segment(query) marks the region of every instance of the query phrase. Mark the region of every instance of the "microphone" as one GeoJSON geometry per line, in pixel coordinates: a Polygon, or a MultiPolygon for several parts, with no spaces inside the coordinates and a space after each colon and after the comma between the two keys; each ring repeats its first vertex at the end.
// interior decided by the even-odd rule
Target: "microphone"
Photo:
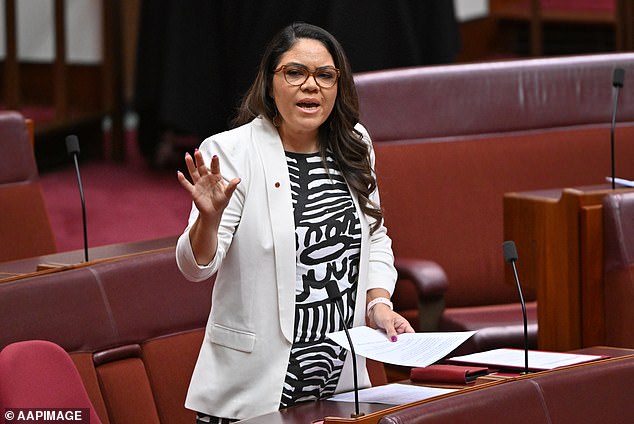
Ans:
{"type": "Polygon", "coordinates": [[[325,287],[328,295],[335,305],[341,320],[349,344],[352,357],[353,370],[354,388],[355,408],[355,412],[351,414],[351,418],[356,418],[365,415],[364,413],[360,413],[359,408],[359,403],[358,394],[359,390],[358,385],[356,354],[354,348],[344,317],[340,303],[343,303],[342,296],[337,284],[336,281],[329,281],[325,287]]]}
{"type": "Polygon", "coordinates": [[[623,86],[624,82],[625,72],[623,68],[615,68],[613,74],[613,101],[611,125],[611,165],[612,185],[612,189],[615,190],[615,137],[616,115],[618,102],[618,98],[620,90],[623,86]]]}
{"type": "Polygon", "coordinates": [[[88,262],[88,248],[87,237],[86,214],[84,194],[79,167],[78,158],[80,151],[78,137],[75,135],[70,135],[65,138],[67,153],[73,156],[78,183],[82,209],[83,227],[84,249],[84,256],[85,262],[88,262]]]}
{"type": "Polygon", "coordinates": [[[519,259],[514,241],[505,241],[503,244],[503,250],[505,261],[511,264],[514,272],[515,281],[518,289],[521,306],[522,307],[523,317],[524,342],[525,360],[524,375],[529,373],[528,355],[529,351],[528,346],[528,340],[526,304],[523,296],[515,263],[519,259]]]}

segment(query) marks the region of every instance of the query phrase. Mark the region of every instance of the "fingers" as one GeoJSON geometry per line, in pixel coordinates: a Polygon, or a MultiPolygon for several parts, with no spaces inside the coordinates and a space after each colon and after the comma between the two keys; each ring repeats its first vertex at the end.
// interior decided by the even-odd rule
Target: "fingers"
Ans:
{"type": "Polygon", "coordinates": [[[225,197],[230,198],[237,187],[241,180],[240,178],[233,178],[228,184],[225,189],[225,197]]]}
{"type": "Polygon", "coordinates": [[[218,156],[214,155],[212,158],[209,168],[206,167],[204,159],[201,151],[197,149],[195,150],[193,159],[187,152],[185,158],[189,173],[193,178],[193,173],[197,172],[201,176],[205,175],[211,172],[213,174],[220,175],[220,162],[218,156]]]}
{"type": "Polygon", "coordinates": [[[383,329],[386,333],[386,335],[390,341],[395,342],[398,340],[398,335],[405,333],[413,333],[414,330],[408,321],[399,314],[388,309],[387,311],[382,310],[376,311],[375,320],[378,327],[383,329]]]}
{"type": "Polygon", "coordinates": [[[187,152],[186,151],[185,157],[185,161],[187,169],[189,174],[194,180],[197,175],[197,169],[194,160],[191,155],[187,152]]]}
{"type": "Polygon", "coordinates": [[[386,332],[388,339],[393,342],[396,342],[398,338],[397,336],[397,332],[395,328],[392,324],[391,321],[384,329],[386,332]]]}
{"type": "MultiPolygon", "coordinates": [[[[211,160],[209,169],[205,164],[204,158],[201,151],[196,149],[193,156],[186,152],[185,156],[185,160],[187,168],[192,180],[191,184],[180,170],[177,174],[177,178],[182,186],[192,194],[194,190],[194,187],[200,178],[210,174],[222,178],[220,171],[220,161],[218,156],[214,155],[211,160]]],[[[240,182],[241,182],[241,178],[234,178],[225,185],[224,193],[227,198],[230,198],[240,182]]]]}
{"type": "Polygon", "coordinates": [[[217,155],[212,156],[212,160],[210,166],[210,170],[212,174],[220,174],[220,166],[219,159],[217,155]]]}
{"type": "MultiPolygon", "coordinates": [[[[209,173],[209,170],[205,164],[203,156],[201,151],[197,149],[194,151],[195,167],[197,171],[199,176],[203,176],[209,173]]],[[[213,157],[218,161],[217,156],[213,157]]],[[[212,161],[213,163],[213,158],[212,161]]]]}
{"type": "Polygon", "coordinates": [[[190,193],[192,193],[193,189],[193,185],[187,179],[181,171],[177,171],[177,178],[182,187],[190,193]]]}
{"type": "Polygon", "coordinates": [[[400,316],[401,321],[396,324],[395,327],[396,331],[400,334],[405,333],[414,333],[415,331],[408,321],[400,316]]]}

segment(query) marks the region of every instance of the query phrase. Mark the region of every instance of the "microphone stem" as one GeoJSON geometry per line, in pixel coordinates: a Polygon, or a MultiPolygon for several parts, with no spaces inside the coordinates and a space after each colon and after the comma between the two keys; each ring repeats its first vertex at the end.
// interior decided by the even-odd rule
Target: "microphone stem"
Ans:
{"type": "Polygon", "coordinates": [[[619,88],[620,87],[616,86],[614,91],[613,100],[612,116],[611,125],[610,139],[611,145],[611,165],[612,185],[612,189],[615,190],[615,135],[616,117],[616,113],[618,101],[619,93],[619,88]]]}
{"type": "Polygon", "coordinates": [[[511,263],[514,273],[515,279],[519,294],[520,301],[522,309],[523,317],[524,346],[525,374],[528,374],[529,365],[528,362],[528,340],[527,319],[527,315],[525,303],[522,292],[521,287],[519,283],[519,279],[517,269],[514,260],[511,263]]]}
{"type": "Polygon", "coordinates": [[[364,415],[360,413],[358,394],[357,364],[356,359],[356,355],[351,337],[347,328],[343,313],[338,301],[334,301],[335,305],[339,313],[342,322],[344,326],[345,333],[350,347],[350,351],[352,355],[353,374],[354,384],[355,414],[351,417],[354,418],[364,415]]]}
{"type": "Polygon", "coordinates": [[[77,154],[73,154],[74,161],[78,182],[82,211],[83,230],[84,246],[84,258],[85,262],[89,262],[88,255],[87,231],[86,218],[86,212],[84,195],[81,177],[80,178],[80,173],[77,154]]]}

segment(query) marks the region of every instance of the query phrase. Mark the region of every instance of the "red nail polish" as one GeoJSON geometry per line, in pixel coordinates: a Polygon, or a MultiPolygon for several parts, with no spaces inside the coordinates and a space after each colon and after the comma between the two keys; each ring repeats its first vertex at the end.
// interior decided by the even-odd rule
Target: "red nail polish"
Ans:
{"type": "Polygon", "coordinates": [[[395,336],[391,336],[391,340],[392,342],[396,342],[397,340],[397,336],[393,335],[395,336]]]}

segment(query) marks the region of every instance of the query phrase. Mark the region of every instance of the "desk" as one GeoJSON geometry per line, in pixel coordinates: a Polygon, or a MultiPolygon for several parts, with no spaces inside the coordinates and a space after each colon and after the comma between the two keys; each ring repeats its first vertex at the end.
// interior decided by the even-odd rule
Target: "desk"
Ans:
{"type": "MultiPolygon", "coordinates": [[[[522,285],[535,289],[538,303],[538,349],[563,351],[605,343],[603,291],[603,224],[602,201],[606,193],[611,192],[609,185],[596,186],[504,194],[504,239],[516,241],[518,253],[517,269],[522,285]]],[[[507,268],[507,283],[514,284],[513,276],[507,268]]],[[[631,189],[617,189],[621,191],[631,191],[631,189]]]]}
{"type": "Polygon", "coordinates": [[[39,273],[60,271],[66,269],[93,263],[117,258],[128,255],[175,246],[177,238],[177,235],[163,238],[130,243],[123,243],[89,248],[88,253],[89,263],[84,263],[84,250],[74,250],[12,261],[0,263],[0,283],[35,275],[39,273]],[[47,269],[37,269],[44,264],[55,264],[60,266],[54,266],[47,269]]]}
{"type": "MultiPolygon", "coordinates": [[[[486,389],[493,386],[510,382],[517,379],[523,379],[551,372],[553,370],[540,373],[532,373],[527,376],[519,375],[493,381],[488,381],[467,386],[459,391],[407,404],[395,406],[365,403],[360,403],[360,409],[365,415],[358,418],[348,418],[354,410],[354,404],[324,400],[307,403],[256,417],[240,421],[240,423],[251,424],[288,424],[295,423],[310,424],[319,420],[324,420],[324,424],[376,424],[385,415],[420,404],[430,402],[468,392],[486,389]]],[[[613,358],[634,355],[634,349],[620,348],[605,346],[595,346],[571,351],[574,353],[603,355],[613,358]]],[[[577,367],[594,363],[590,363],[570,366],[577,367]]]]}
{"type": "MultiPolygon", "coordinates": [[[[340,402],[322,400],[294,406],[283,410],[240,421],[240,423],[251,424],[273,424],[304,423],[309,424],[315,421],[324,419],[324,417],[350,417],[350,414],[354,412],[354,403],[340,402]]],[[[391,409],[391,405],[368,403],[360,403],[360,411],[367,415],[391,409]]],[[[360,417],[358,419],[351,421],[360,423],[360,417]]]]}

